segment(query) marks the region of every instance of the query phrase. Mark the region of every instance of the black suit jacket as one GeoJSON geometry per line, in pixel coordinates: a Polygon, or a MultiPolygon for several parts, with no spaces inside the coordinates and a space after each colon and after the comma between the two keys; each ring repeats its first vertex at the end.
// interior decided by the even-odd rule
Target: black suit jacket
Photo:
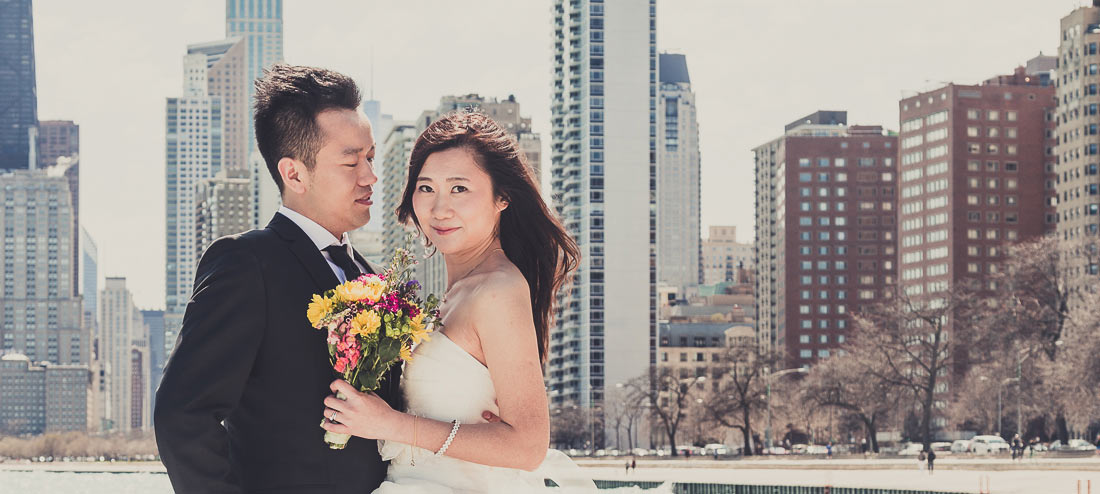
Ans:
{"type": "MultiPolygon", "coordinates": [[[[312,328],[305,315],[312,295],[335,287],[339,281],[311,239],[290,219],[277,213],[266,228],[219,239],[208,248],[198,265],[193,295],[186,309],[180,333],[157,392],[154,424],[160,453],[176,493],[294,492],[299,493],[370,493],[384,479],[386,468],[374,441],[353,437],[344,450],[330,450],[323,441],[324,430],[320,426],[325,399],[335,375],[329,363],[325,332],[312,328]]],[[[396,364],[378,393],[396,408],[401,409],[399,387],[400,366],[396,364]]],[[[357,259],[365,268],[368,264],[356,253],[357,259]]]]}

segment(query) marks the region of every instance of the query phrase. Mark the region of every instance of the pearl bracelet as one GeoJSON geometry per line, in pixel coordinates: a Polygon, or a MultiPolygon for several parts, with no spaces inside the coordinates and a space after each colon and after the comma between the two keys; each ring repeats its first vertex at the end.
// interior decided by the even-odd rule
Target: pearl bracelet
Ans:
{"type": "Polygon", "coordinates": [[[437,457],[442,457],[451,444],[455,437],[460,426],[460,423],[457,419],[453,421],[453,426],[451,431],[448,437],[441,448],[433,455],[437,457]]]}

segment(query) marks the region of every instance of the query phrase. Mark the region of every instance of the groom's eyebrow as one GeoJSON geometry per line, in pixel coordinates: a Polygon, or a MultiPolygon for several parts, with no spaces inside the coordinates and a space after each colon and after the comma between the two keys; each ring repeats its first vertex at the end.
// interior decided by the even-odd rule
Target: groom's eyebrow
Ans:
{"type": "MultiPolygon", "coordinates": [[[[355,148],[347,148],[343,150],[342,155],[349,156],[356,156],[362,152],[364,148],[360,147],[355,148]]],[[[370,150],[373,150],[375,146],[372,145],[370,150]]]]}

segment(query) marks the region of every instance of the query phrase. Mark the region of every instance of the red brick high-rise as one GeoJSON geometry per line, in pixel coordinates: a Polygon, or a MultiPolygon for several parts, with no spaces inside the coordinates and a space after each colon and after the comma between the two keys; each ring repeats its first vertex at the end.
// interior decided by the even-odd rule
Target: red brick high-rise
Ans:
{"type": "Polygon", "coordinates": [[[936,294],[964,279],[980,280],[997,270],[1005,255],[1005,246],[1053,232],[1056,220],[1051,200],[1054,195],[1054,87],[1049,79],[1055,58],[1039,56],[1010,75],[994,77],[979,85],[949,85],[900,100],[899,182],[899,273],[901,289],[914,298],[936,294]]]}
{"type": "Polygon", "coordinates": [[[896,282],[896,231],[897,137],[884,131],[881,126],[848,126],[846,112],[820,111],[787,125],[782,137],[754,149],[756,170],[756,238],[755,242],[757,334],[760,345],[785,353],[788,366],[802,366],[836,354],[853,326],[851,316],[863,306],[883,300],[896,282]]]}

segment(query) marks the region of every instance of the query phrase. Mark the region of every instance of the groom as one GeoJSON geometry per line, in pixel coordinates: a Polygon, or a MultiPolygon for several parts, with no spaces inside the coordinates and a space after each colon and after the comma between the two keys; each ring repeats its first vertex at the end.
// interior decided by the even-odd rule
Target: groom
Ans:
{"type": "MultiPolygon", "coordinates": [[[[324,332],[311,328],[305,312],[311,296],[374,270],[350,245],[347,232],[365,225],[370,217],[375,144],[369,120],[358,109],[361,97],[354,80],[330,70],[276,64],[256,83],[255,122],[257,145],[279,189],[283,205],[266,228],[219,239],[208,248],[199,263],[193,291],[174,350],[166,366],[156,398],[155,429],[160,453],[176,493],[237,493],[248,492],[313,493],[368,493],[378,486],[387,472],[374,441],[354,437],[344,450],[330,450],[323,441],[324,430],[318,425],[334,374],[330,365],[324,332]]],[[[398,409],[400,367],[395,365],[378,394],[398,409]]]]}

